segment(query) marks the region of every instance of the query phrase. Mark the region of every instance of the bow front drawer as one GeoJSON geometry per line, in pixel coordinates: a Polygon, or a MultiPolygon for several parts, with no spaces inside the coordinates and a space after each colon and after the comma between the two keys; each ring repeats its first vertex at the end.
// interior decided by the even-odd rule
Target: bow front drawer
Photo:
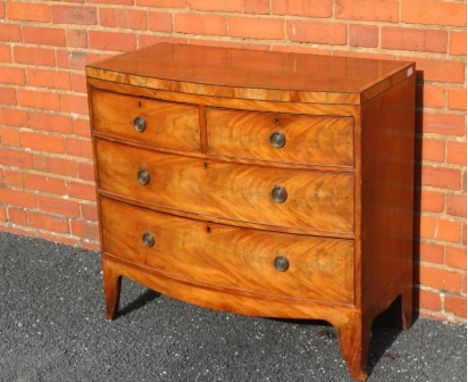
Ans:
{"type": "Polygon", "coordinates": [[[230,220],[275,226],[329,232],[353,232],[353,175],[348,173],[339,173],[285,169],[221,162],[155,152],[97,139],[97,152],[99,185],[100,189],[128,198],[157,205],[230,220]]]}
{"type": "Polygon", "coordinates": [[[238,289],[256,293],[323,300],[345,303],[353,303],[353,267],[354,245],[352,240],[340,240],[272,233],[216,224],[210,224],[134,207],[104,198],[101,203],[103,230],[103,249],[107,253],[156,270],[172,277],[215,287],[238,289]]]}
{"type": "Polygon", "coordinates": [[[133,140],[146,142],[162,148],[190,151],[198,151],[200,147],[200,132],[198,107],[184,104],[165,102],[95,90],[92,95],[94,129],[98,132],[133,140]]]}
{"type": "Polygon", "coordinates": [[[322,165],[353,166],[353,117],[312,116],[257,112],[210,108],[206,112],[208,143],[208,153],[214,155],[220,155],[232,157],[264,160],[322,165]]]}

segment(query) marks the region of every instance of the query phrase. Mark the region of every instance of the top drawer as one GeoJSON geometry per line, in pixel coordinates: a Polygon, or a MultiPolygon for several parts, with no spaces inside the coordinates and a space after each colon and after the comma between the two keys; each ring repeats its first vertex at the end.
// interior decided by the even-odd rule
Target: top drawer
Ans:
{"type": "Polygon", "coordinates": [[[113,135],[117,135],[123,138],[147,142],[163,148],[175,149],[187,151],[199,151],[200,145],[199,113],[197,106],[158,101],[95,90],[92,95],[93,126],[96,131],[113,135]]]}
{"type": "Polygon", "coordinates": [[[206,115],[208,135],[208,154],[243,158],[322,165],[353,166],[353,118],[347,117],[313,116],[281,114],[209,108],[206,115]]]}

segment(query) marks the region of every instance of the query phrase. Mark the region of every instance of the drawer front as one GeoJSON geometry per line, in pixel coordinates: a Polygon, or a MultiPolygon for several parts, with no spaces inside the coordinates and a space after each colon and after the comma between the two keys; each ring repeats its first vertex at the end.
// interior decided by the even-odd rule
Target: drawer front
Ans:
{"type": "Polygon", "coordinates": [[[353,175],[313,171],[281,169],[213,161],[159,153],[101,140],[97,140],[97,149],[99,184],[100,188],[135,200],[216,217],[261,224],[334,232],[353,232],[353,175]]]}
{"type": "Polygon", "coordinates": [[[323,117],[267,113],[218,109],[208,109],[206,113],[208,142],[208,154],[276,161],[324,165],[353,166],[353,119],[349,117],[323,117]]]}
{"type": "Polygon", "coordinates": [[[264,294],[306,298],[348,303],[353,302],[353,241],[309,237],[302,235],[280,234],[233,227],[227,225],[209,224],[130,206],[103,198],[101,204],[104,251],[132,262],[150,267],[175,277],[220,287],[245,290],[264,294]]]}
{"type": "Polygon", "coordinates": [[[158,101],[95,90],[92,95],[93,126],[96,131],[119,136],[123,138],[146,142],[164,148],[192,151],[198,151],[200,147],[200,132],[198,107],[188,105],[158,101]]]}

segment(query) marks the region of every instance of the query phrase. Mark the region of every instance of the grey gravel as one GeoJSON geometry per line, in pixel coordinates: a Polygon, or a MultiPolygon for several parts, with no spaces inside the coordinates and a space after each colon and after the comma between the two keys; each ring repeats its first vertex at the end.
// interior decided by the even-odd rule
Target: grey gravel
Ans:
{"type": "MultiPolygon", "coordinates": [[[[212,311],[176,301],[148,290],[127,280],[123,282],[120,314],[116,320],[109,322],[104,319],[99,255],[95,253],[41,240],[0,233],[0,381],[236,381],[350,381],[345,365],[340,355],[334,330],[326,323],[314,321],[293,321],[253,318],[212,311]]],[[[409,332],[401,332],[390,324],[388,316],[384,315],[375,322],[371,347],[369,381],[466,381],[466,327],[418,319],[409,332]]]]}

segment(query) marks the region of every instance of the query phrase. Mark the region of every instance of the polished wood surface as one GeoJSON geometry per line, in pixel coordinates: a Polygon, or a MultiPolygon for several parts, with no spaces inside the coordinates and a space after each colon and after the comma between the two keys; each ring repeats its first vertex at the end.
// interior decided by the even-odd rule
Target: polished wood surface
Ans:
{"type": "Polygon", "coordinates": [[[103,140],[97,140],[97,163],[99,174],[99,188],[138,201],[145,201],[156,206],[164,206],[186,211],[195,211],[206,217],[213,216],[229,218],[233,221],[246,221],[275,226],[308,228],[325,233],[353,231],[353,175],[327,172],[292,170],[279,171],[275,168],[244,165],[165,154],[140,149],[103,140]],[[282,203],[275,202],[272,197],[272,189],[282,185],[287,191],[287,199],[282,203]],[[137,175],[142,169],[150,173],[150,181],[145,186],[139,183],[137,175]]]}
{"type": "Polygon", "coordinates": [[[94,91],[91,95],[91,99],[94,116],[94,127],[97,131],[105,134],[116,135],[123,138],[147,142],[156,146],[175,149],[193,151],[200,151],[200,131],[198,106],[167,102],[162,102],[139,97],[133,97],[102,91],[94,91]],[[134,129],[134,118],[141,118],[144,123],[144,130],[140,132],[134,129]]]}
{"type": "Polygon", "coordinates": [[[208,154],[245,158],[252,158],[265,160],[326,165],[353,166],[353,119],[349,117],[338,118],[326,117],[313,117],[305,115],[297,115],[277,113],[263,113],[213,108],[208,108],[206,112],[208,143],[208,154]],[[275,131],[285,136],[285,143],[283,147],[278,148],[272,145],[270,138],[275,131]]]}
{"type": "Polygon", "coordinates": [[[339,240],[271,233],[191,220],[137,208],[105,198],[102,202],[103,246],[104,251],[138,264],[144,265],[176,278],[188,279],[195,283],[238,290],[245,290],[266,295],[275,295],[328,301],[340,303],[353,303],[353,242],[349,240],[339,240]],[[289,270],[282,272],[275,268],[274,261],[277,256],[287,257],[289,264],[289,270]],[[155,243],[151,248],[145,245],[141,237],[146,233],[150,233],[154,238],[155,243]]]}
{"type": "Polygon", "coordinates": [[[400,61],[373,60],[357,58],[321,56],[306,54],[263,51],[162,43],[134,51],[87,66],[87,75],[94,78],[171,91],[239,98],[311,102],[360,104],[360,97],[368,91],[375,96],[406,76],[406,71],[414,68],[414,64],[400,61]]]}
{"type": "Polygon", "coordinates": [[[114,318],[118,307],[121,277],[127,277],[167,295],[196,305],[248,315],[290,318],[310,318],[326,320],[336,328],[342,355],[354,380],[366,380],[372,321],[397,298],[397,324],[407,330],[412,321],[412,224],[414,141],[414,63],[392,62],[164,44],[160,44],[87,66],[87,72],[98,195],[106,317],[114,318]],[[143,112],[150,123],[155,118],[158,122],[143,133],[136,133],[131,124],[135,115],[143,112]],[[271,191],[274,186],[284,186],[289,194],[283,203],[274,202],[271,191]],[[287,141],[282,148],[271,147],[270,136],[275,130],[283,133],[287,141]],[[148,171],[151,178],[147,184],[139,183],[137,175],[141,169],[148,171]],[[155,244],[149,248],[142,242],[144,232],[150,232],[155,244]],[[279,256],[287,257],[289,268],[282,268],[274,261],[279,256]]]}

